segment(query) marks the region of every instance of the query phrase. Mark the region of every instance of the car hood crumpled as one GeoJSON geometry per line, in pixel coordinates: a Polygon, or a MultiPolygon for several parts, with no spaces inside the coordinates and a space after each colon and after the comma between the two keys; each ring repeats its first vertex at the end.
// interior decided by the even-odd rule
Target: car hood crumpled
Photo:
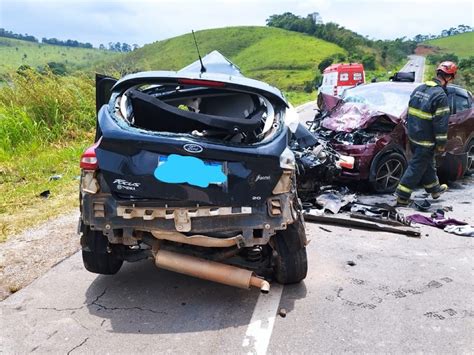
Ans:
{"type": "Polygon", "coordinates": [[[323,119],[322,124],[324,128],[339,132],[351,132],[358,129],[364,129],[369,126],[381,116],[388,117],[392,122],[396,124],[400,123],[401,118],[386,113],[376,109],[369,105],[357,103],[343,103],[341,99],[338,105],[334,105],[333,111],[327,117],[323,119]]]}

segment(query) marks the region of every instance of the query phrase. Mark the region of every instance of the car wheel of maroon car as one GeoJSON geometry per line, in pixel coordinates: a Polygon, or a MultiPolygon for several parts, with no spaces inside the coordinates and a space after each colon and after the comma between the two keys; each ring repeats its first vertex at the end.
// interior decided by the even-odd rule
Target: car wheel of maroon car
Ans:
{"type": "Polygon", "coordinates": [[[371,181],[372,189],[377,193],[390,193],[394,192],[399,183],[400,180],[407,167],[407,162],[404,156],[395,152],[393,152],[383,156],[375,162],[375,167],[372,167],[371,172],[372,170],[374,175],[371,181]]]}
{"type": "Polygon", "coordinates": [[[474,173],[474,141],[470,141],[467,150],[468,157],[467,159],[467,163],[466,174],[469,175],[473,175],[474,173]]]}

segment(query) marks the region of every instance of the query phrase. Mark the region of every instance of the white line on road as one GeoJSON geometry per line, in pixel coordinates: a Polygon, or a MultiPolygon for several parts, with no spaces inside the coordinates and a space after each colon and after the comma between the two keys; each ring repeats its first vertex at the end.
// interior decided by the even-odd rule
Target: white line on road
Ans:
{"type": "Polygon", "coordinates": [[[256,305],[244,339],[242,345],[245,351],[249,354],[253,354],[262,355],[266,353],[272,333],[283,289],[283,286],[278,284],[274,284],[273,283],[269,294],[260,294],[256,305]]]}

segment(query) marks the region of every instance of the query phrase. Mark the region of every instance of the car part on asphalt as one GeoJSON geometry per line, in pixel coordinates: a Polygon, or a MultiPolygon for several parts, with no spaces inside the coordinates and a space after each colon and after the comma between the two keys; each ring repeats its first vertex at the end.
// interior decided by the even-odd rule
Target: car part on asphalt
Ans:
{"type": "Polygon", "coordinates": [[[326,190],[316,197],[316,204],[322,207],[324,211],[328,210],[334,214],[337,214],[341,208],[353,202],[357,201],[356,194],[342,194],[336,190],[326,190]]]}
{"type": "Polygon", "coordinates": [[[423,212],[427,212],[429,211],[431,207],[431,203],[425,199],[423,200],[414,200],[413,202],[413,206],[418,210],[423,212]]]}
{"type": "Polygon", "coordinates": [[[420,231],[414,228],[406,226],[397,226],[387,225],[383,223],[365,220],[361,220],[358,218],[352,218],[347,216],[343,214],[334,215],[317,215],[310,213],[305,213],[304,215],[305,221],[315,223],[331,224],[332,225],[350,227],[363,229],[368,230],[376,230],[389,232],[397,234],[403,234],[409,237],[415,237],[420,238],[421,234],[420,231]]]}

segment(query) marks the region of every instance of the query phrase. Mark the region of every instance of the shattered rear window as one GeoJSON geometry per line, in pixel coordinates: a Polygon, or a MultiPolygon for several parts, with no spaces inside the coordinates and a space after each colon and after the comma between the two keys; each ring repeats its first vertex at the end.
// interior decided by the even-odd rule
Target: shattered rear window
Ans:
{"type": "Polygon", "coordinates": [[[271,138],[281,127],[285,109],[280,105],[275,105],[265,97],[256,93],[239,91],[213,87],[168,85],[143,85],[130,88],[116,97],[114,113],[131,127],[159,133],[172,134],[188,134],[209,139],[237,143],[255,143],[271,138]]]}
{"type": "Polygon", "coordinates": [[[396,117],[400,117],[407,108],[411,93],[412,93],[415,87],[395,84],[380,85],[374,84],[376,85],[364,85],[349,89],[344,92],[343,99],[345,103],[358,103],[368,105],[372,107],[375,110],[389,114],[396,117]]]}

